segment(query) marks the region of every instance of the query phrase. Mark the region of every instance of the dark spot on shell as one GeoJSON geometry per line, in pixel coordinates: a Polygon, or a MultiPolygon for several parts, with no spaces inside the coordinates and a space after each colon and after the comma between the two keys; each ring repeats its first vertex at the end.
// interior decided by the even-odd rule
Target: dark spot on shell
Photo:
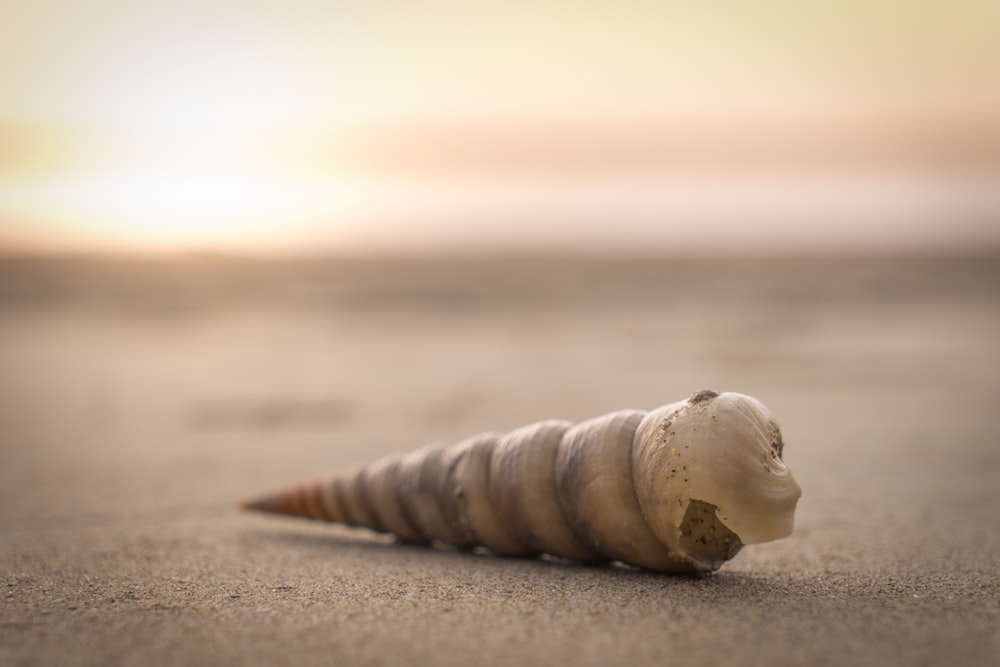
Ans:
{"type": "Polygon", "coordinates": [[[772,457],[776,459],[780,459],[783,453],[784,443],[780,432],[780,428],[773,422],[768,423],[769,437],[769,443],[772,457]]]}
{"type": "Polygon", "coordinates": [[[719,396],[717,392],[708,389],[704,389],[695,393],[688,399],[689,403],[694,404],[713,399],[719,396]]]}

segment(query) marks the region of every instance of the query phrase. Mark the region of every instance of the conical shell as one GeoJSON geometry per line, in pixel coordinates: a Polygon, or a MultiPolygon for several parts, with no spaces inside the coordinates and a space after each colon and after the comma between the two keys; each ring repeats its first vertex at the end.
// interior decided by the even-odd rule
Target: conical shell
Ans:
{"type": "Polygon", "coordinates": [[[760,401],[745,395],[704,390],[687,399],[649,411],[622,410],[576,424],[555,420],[539,422],[509,432],[480,434],[449,447],[429,447],[404,455],[387,457],[329,480],[295,486],[244,504],[249,509],[337,522],[392,534],[407,542],[438,542],[461,548],[480,546],[502,555],[519,556],[547,554],[585,562],[618,561],[656,571],[682,573],[715,571],[745,545],[779,539],[792,533],[795,507],[802,492],[781,458],[783,446],[779,428],[760,401]]]}

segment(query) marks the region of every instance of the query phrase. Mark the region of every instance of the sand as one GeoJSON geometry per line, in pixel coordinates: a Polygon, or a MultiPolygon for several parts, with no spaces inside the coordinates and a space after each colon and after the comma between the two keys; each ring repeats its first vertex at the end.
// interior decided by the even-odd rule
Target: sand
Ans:
{"type": "Polygon", "coordinates": [[[309,664],[766,665],[994,665],[1000,651],[1000,459],[996,416],[1000,385],[1000,262],[996,258],[809,261],[353,261],[269,262],[197,257],[159,260],[4,260],[0,265],[0,656],[1,665],[309,664]],[[580,419],[623,407],[652,408],[704,388],[742,391],[762,398],[783,425],[788,462],[804,490],[793,537],[745,549],[717,575],[701,578],[668,577],[617,566],[594,567],[402,546],[363,530],[242,513],[238,499],[398,451],[549,417],[580,419]]]}

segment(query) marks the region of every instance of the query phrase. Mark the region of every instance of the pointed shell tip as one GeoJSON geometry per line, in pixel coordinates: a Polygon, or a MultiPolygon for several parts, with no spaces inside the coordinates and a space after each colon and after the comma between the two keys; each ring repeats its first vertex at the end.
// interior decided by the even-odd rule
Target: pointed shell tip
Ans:
{"type": "Polygon", "coordinates": [[[270,513],[285,513],[283,505],[280,501],[280,497],[272,496],[263,496],[240,501],[240,509],[248,511],[254,511],[270,513]]]}

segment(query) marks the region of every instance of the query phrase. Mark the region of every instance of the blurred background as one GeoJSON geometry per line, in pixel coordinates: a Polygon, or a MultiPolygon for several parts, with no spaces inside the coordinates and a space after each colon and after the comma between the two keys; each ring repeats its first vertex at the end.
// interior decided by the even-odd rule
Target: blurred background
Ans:
{"type": "MultiPolygon", "coordinates": [[[[964,651],[986,657],[995,645],[1000,454],[996,444],[995,402],[1000,390],[1000,8],[997,2],[662,3],[243,0],[38,0],[0,4],[0,553],[26,618],[42,618],[56,640],[36,641],[30,624],[12,629],[6,645],[15,657],[47,655],[57,663],[82,640],[115,646],[131,633],[108,634],[103,621],[138,601],[80,616],[66,611],[95,599],[90,581],[162,580],[217,587],[247,566],[246,582],[288,577],[288,545],[235,512],[236,499],[393,452],[551,417],[582,419],[623,407],[651,408],[706,388],[749,392],[767,403],[784,427],[787,459],[805,491],[794,537],[742,553],[729,571],[791,583],[798,596],[840,596],[831,617],[863,619],[855,634],[815,633],[830,608],[790,614],[805,625],[774,644],[792,651],[881,661],[964,651]],[[895,571],[896,625],[854,607],[875,594],[846,584],[895,571]],[[910,592],[928,598],[955,626],[916,622],[910,592]],[[973,582],[954,594],[955,572],[973,582]]],[[[389,576],[407,550],[353,554],[341,544],[300,572],[325,572],[323,563],[389,576]]],[[[719,625],[742,637],[760,635],[752,610],[719,625]]],[[[610,662],[608,647],[658,645],[647,637],[592,646],[591,660],[610,662]]],[[[144,600],[190,608],[206,598],[171,602],[171,591],[144,589],[144,600]]],[[[237,609],[203,627],[257,627],[237,609]]],[[[198,662],[211,662],[212,642],[187,644],[198,662]]],[[[388,632],[380,647],[407,655],[405,642],[388,632]]]]}
{"type": "Polygon", "coordinates": [[[218,251],[270,255],[275,253],[608,252],[739,254],[949,251],[994,248],[999,244],[997,180],[1000,152],[1000,45],[995,38],[1000,12],[995,2],[846,2],[807,7],[797,3],[514,2],[496,6],[434,0],[415,6],[396,1],[340,2],[42,0],[7,4],[0,12],[5,57],[0,65],[0,244],[10,252],[218,251]]]}

